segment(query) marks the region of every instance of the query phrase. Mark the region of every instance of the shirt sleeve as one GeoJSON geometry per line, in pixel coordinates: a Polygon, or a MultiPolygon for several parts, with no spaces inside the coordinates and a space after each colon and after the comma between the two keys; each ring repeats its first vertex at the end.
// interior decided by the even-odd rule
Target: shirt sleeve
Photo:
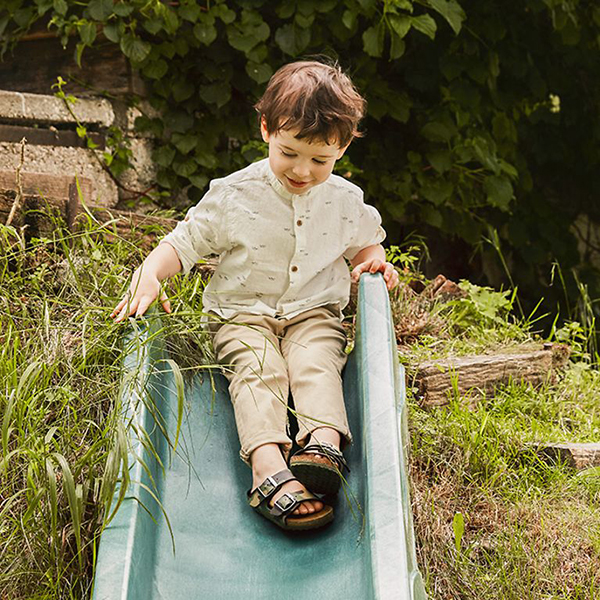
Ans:
{"type": "Polygon", "coordinates": [[[358,216],[355,220],[356,224],[355,229],[355,234],[351,244],[344,252],[344,257],[351,260],[363,249],[369,246],[379,244],[385,239],[386,235],[385,231],[381,225],[381,217],[378,211],[374,207],[364,203],[361,198],[358,205],[358,216]]]}
{"type": "Polygon", "coordinates": [[[230,248],[229,235],[227,225],[227,187],[212,182],[209,190],[198,204],[190,209],[183,221],[179,222],[173,231],[164,237],[159,243],[169,243],[175,250],[180,260],[183,272],[187,273],[201,259],[210,254],[220,254],[230,248]]]}

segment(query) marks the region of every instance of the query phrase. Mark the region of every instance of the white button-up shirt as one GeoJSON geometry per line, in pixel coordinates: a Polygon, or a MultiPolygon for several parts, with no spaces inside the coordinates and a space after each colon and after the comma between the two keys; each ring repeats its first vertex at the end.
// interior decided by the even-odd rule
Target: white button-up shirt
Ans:
{"type": "Polygon", "coordinates": [[[349,301],[350,273],[344,258],[351,260],[362,248],[379,243],[386,237],[378,210],[364,203],[362,189],[341,177],[332,175],[323,183],[302,194],[291,194],[274,175],[266,158],[224,178],[212,180],[208,193],[160,243],[169,243],[176,251],[185,273],[206,255],[219,254],[220,262],[203,295],[204,310],[215,312],[225,319],[242,312],[290,318],[306,310],[329,304],[338,304],[343,309],[349,301]]]}

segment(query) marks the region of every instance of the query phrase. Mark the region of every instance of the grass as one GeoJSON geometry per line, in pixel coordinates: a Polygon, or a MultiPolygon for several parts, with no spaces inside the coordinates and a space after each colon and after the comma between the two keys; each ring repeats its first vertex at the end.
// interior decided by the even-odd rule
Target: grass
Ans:
{"type": "MultiPolygon", "coordinates": [[[[564,464],[549,464],[540,459],[532,443],[559,441],[588,442],[600,440],[600,409],[597,398],[600,387],[600,374],[584,352],[580,351],[555,383],[536,390],[515,381],[484,397],[471,410],[464,398],[456,397],[445,407],[425,410],[414,396],[410,398],[412,500],[420,564],[431,600],[495,600],[499,598],[519,600],[596,600],[600,595],[600,472],[595,468],[579,474],[564,464]]],[[[435,324],[435,331],[426,331],[400,347],[402,360],[409,365],[434,357],[475,352],[488,352],[535,340],[530,321],[513,319],[501,298],[489,297],[487,307],[477,306],[485,295],[466,283],[467,296],[458,302],[427,301],[422,319],[435,324]]],[[[410,305],[424,300],[401,292],[394,303],[395,311],[414,311],[410,305]]],[[[579,327],[571,327],[581,339],[579,327]]]]}
{"type": "MultiPolygon", "coordinates": [[[[89,597],[98,537],[127,452],[127,433],[120,421],[121,327],[113,323],[108,315],[126,287],[129,274],[143,258],[142,250],[89,217],[77,233],[68,233],[57,220],[51,236],[25,242],[20,231],[0,225],[0,411],[0,599],[76,599],[89,597]]],[[[595,600],[600,597],[600,473],[592,470],[580,475],[563,465],[552,465],[539,460],[529,443],[540,441],[598,441],[600,434],[598,398],[600,375],[586,353],[591,337],[585,327],[574,322],[552,332],[555,338],[575,344],[575,358],[556,384],[535,391],[515,382],[482,399],[472,411],[457,397],[446,407],[424,411],[415,397],[410,398],[413,503],[420,564],[432,600],[473,599],[595,600]]],[[[514,295],[476,288],[465,282],[463,297],[446,302],[413,294],[404,287],[394,293],[393,303],[402,361],[409,364],[434,357],[495,350],[533,341],[533,317],[516,321],[510,317],[514,295]]],[[[200,324],[203,283],[194,277],[174,277],[169,289],[175,313],[163,321],[169,346],[184,378],[211,363],[210,343],[200,324]]]]}
{"type": "MultiPolygon", "coordinates": [[[[120,418],[119,389],[122,371],[120,335],[123,329],[109,318],[110,311],[124,291],[130,273],[144,256],[132,243],[111,233],[110,226],[102,225],[89,216],[77,233],[69,233],[57,219],[50,237],[25,241],[21,231],[0,225],[0,399],[1,455],[0,466],[0,596],[1,600],[89,598],[95,553],[107,504],[113,496],[127,450],[126,433],[120,418]]],[[[206,336],[201,332],[199,311],[202,290],[196,278],[176,278],[171,289],[177,309],[168,322],[167,339],[185,374],[200,367],[197,357],[208,357],[206,336]]],[[[144,232],[132,232],[131,240],[141,236],[144,232]]]]}

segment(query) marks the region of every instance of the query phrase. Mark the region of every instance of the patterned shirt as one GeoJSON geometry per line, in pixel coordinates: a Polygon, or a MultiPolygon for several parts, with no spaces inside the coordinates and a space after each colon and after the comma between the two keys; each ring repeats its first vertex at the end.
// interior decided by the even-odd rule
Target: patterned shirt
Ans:
{"type": "Polygon", "coordinates": [[[224,178],[212,180],[209,190],[203,198],[161,243],[169,243],[176,250],[184,272],[188,272],[199,260],[210,254],[219,254],[220,262],[203,294],[204,310],[215,312],[225,319],[241,312],[290,318],[307,310],[336,302],[343,309],[349,301],[350,275],[345,259],[351,260],[362,248],[380,243],[385,237],[380,215],[375,208],[364,203],[362,189],[341,177],[332,174],[326,181],[302,194],[291,194],[274,175],[266,158],[224,178]]]}

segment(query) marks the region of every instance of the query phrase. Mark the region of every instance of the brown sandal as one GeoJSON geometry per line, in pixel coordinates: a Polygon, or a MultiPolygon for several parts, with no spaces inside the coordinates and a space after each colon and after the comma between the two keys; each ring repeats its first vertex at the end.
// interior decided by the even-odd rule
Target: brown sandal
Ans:
{"type": "Polygon", "coordinates": [[[300,516],[291,514],[302,502],[310,500],[321,500],[308,491],[300,491],[285,493],[274,502],[273,506],[269,508],[269,500],[287,481],[297,480],[290,470],[285,469],[265,479],[262,484],[247,494],[249,505],[263,516],[285,530],[307,530],[321,527],[333,520],[333,508],[325,504],[320,511],[310,514],[300,516]]]}

